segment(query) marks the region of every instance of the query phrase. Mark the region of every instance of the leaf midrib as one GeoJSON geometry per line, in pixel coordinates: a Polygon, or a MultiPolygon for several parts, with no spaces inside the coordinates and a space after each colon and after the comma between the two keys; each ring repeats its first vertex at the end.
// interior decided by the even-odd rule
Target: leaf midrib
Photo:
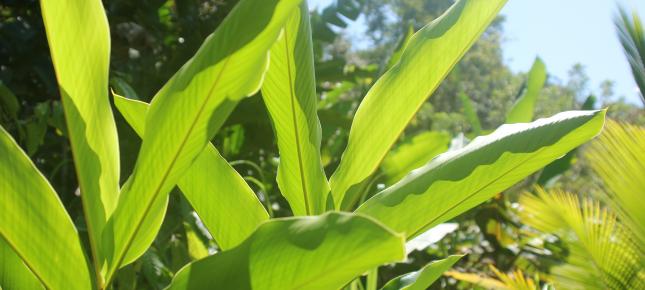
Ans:
{"type": "Polygon", "coordinates": [[[128,237],[128,241],[110,274],[108,277],[106,285],[109,285],[114,276],[114,274],[119,267],[126,255],[135,238],[151,208],[158,196],[162,186],[165,182],[169,174],[192,133],[198,120],[199,120],[206,106],[213,94],[215,88],[217,87],[225,69],[231,58],[229,55],[224,61],[221,69],[209,91],[208,95],[202,104],[189,128],[185,138],[182,141],[171,162],[153,193],[152,197],[152,201],[147,204],[142,218],[136,222],[136,227],[132,234],[128,237]]]}

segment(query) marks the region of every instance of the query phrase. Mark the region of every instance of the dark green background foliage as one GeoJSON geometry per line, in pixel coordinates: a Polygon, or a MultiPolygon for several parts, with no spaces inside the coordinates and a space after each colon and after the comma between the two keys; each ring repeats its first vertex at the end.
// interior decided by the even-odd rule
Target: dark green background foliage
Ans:
{"type": "MultiPolygon", "coordinates": [[[[338,165],[355,109],[369,87],[387,68],[391,55],[400,48],[410,28],[418,29],[438,16],[453,3],[449,0],[340,0],[311,14],[315,56],[316,80],[319,97],[318,112],[322,126],[322,159],[328,177],[338,165]],[[347,22],[365,14],[368,28],[366,50],[352,47],[355,40],[341,31],[347,22]]],[[[12,134],[54,186],[79,230],[85,231],[80,199],[76,194],[77,184],[61,104],[41,16],[39,2],[35,0],[3,0],[0,6],[0,124],[12,134]]],[[[110,26],[112,44],[110,86],[116,93],[148,102],[157,91],[195,52],[207,35],[213,31],[237,2],[229,0],[113,0],[104,3],[110,26]]],[[[461,133],[470,138],[474,137],[474,130],[466,115],[460,94],[469,96],[484,133],[504,123],[507,112],[521,92],[527,74],[512,72],[503,60],[504,18],[498,18],[449,75],[430,99],[421,108],[401,137],[400,143],[405,143],[421,132],[429,130],[445,132],[454,137],[461,133]]],[[[542,252],[527,245],[514,210],[515,193],[530,187],[540,176],[535,176],[509,190],[511,194],[502,195],[457,218],[460,227],[426,250],[411,252],[409,263],[380,268],[380,285],[394,277],[420,268],[432,260],[465,251],[470,253],[455,265],[471,272],[488,272],[486,264],[491,263],[506,271],[519,265],[526,269],[546,270],[561,253],[556,250],[549,259],[541,259],[542,252]]],[[[249,183],[274,217],[290,215],[287,203],[278,191],[274,178],[277,170],[277,151],[270,120],[260,97],[250,97],[241,102],[214,140],[214,144],[249,183]]],[[[169,283],[173,273],[189,261],[185,236],[186,228],[194,229],[207,245],[214,246],[182,195],[171,193],[171,202],[163,227],[154,244],[142,258],[121,270],[117,284],[130,285],[136,280],[137,289],[161,289],[169,283]]],[[[611,81],[599,90],[589,89],[583,66],[573,66],[568,81],[550,77],[536,102],[535,117],[548,116],[560,111],[580,108],[589,94],[596,93],[599,97],[595,107],[610,106],[609,116],[643,126],[645,119],[640,109],[616,99],[611,92],[611,81]]],[[[132,169],[141,142],[120,115],[115,113],[120,140],[123,179],[132,169]]],[[[574,166],[553,183],[582,192],[594,190],[594,182],[588,182],[591,172],[587,165],[573,153],[574,166]]],[[[434,287],[449,288],[468,287],[443,279],[434,287]]],[[[377,174],[371,187],[376,187],[386,181],[377,174]]],[[[559,249],[557,240],[546,248],[559,249]]]]}

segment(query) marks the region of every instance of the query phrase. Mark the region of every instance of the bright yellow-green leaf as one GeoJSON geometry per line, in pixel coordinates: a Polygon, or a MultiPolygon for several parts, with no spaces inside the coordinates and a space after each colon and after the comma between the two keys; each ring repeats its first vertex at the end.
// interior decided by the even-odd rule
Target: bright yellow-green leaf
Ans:
{"type": "Polygon", "coordinates": [[[471,126],[475,135],[475,136],[479,136],[482,130],[481,123],[477,114],[477,111],[474,104],[470,98],[464,93],[460,93],[459,96],[463,106],[464,114],[471,126]]]}
{"type": "MultiPolygon", "coordinates": [[[[212,35],[208,37],[195,55],[166,83],[153,99],[146,117],[146,128],[138,159],[129,186],[124,187],[117,208],[110,221],[115,235],[105,237],[113,244],[110,250],[108,280],[112,278],[115,270],[121,266],[137,235],[147,235],[151,243],[158,229],[142,228],[143,220],[151,211],[152,206],[156,200],[165,198],[196,158],[203,150],[239,100],[245,96],[251,95],[259,89],[268,61],[268,53],[286,20],[297,7],[299,0],[241,0],[212,35]]],[[[139,256],[143,252],[131,252],[128,257],[139,256]]]]}
{"type": "Polygon", "coordinates": [[[190,224],[184,223],[184,227],[186,235],[188,253],[191,258],[195,260],[204,258],[208,256],[208,250],[204,244],[195,232],[193,228],[190,224]]]}
{"type": "Polygon", "coordinates": [[[404,238],[392,232],[373,220],[362,216],[346,213],[331,212],[320,216],[298,217],[272,220],[261,225],[247,240],[237,247],[189,264],[178,272],[170,286],[170,290],[189,289],[222,289],[251,290],[276,289],[287,290],[306,289],[310,290],[323,289],[338,289],[366,271],[379,265],[405,259],[404,238]]]}
{"type": "Polygon", "coordinates": [[[4,129],[0,126],[0,201],[0,236],[22,260],[47,289],[57,290],[76,289],[83,290],[92,289],[91,274],[78,233],[57,194],[48,182],[18,145],[4,129]]]}
{"type": "Polygon", "coordinates": [[[544,85],[547,77],[546,68],[544,64],[540,58],[536,58],[528,75],[527,87],[522,95],[515,103],[507,115],[506,122],[507,124],[529,122],[533,120],[534,110],[536,102],[540,92],[544,85]]]}
{"type": "Polygon", "coordinates": [[[22,260],[0,236],[0,289],[7,290],[38,289],[44,289],[37,277],[32,273],[22,260]]]}
{"type": "Polygon", "coordinates": [[[116,128],[108,96],[108,77],[110,46],[110,39],[107,19],[100,0],[41,0],[41,9],[63,105],[79,184],[95,267],[100,269],[103,260],[101,238],[106,222],[116,206],[119,192],[119,152],[116,128]]]}
{"type": "Polygon", "coordinates": [[[413,170],[422,166],[439,154],[445,152],[448,148],[451,139],[449,134],[444,132],[423,132],[390,152],[383,161],[381,167],[383,171],[387,176],[387,184],[392,184],[398,181],[413,170]]]}
{"type": "Polygon", "coordinates": [[[421,290],[428,289],[437,279],[441,277],[443,273],[451,268],[457,261],[463,257],[463,255],[453,255],[445,259],[434,261],[430,263],[418,271],[413,272],[399,276],[389,281],[381,290],[421,290]]]}
{"type": "Polygon", "coordinates": [[[643,194],[645,194],[645,128],[633,125],[618,123],[614,121],[608,121],[606,128],[596,141],[594,141],[585,153],[585,157],[589,159],[591,168],[601,178],[605,191],[601,195],[609,206],[617,213],[623,223],[630,228],[639,239],[642,245],[645,245],[645,204],[643,204],[643,194]]]}
{"type": "Polygon", "coordinates": [[[399,62],[384,74],[373,86],[364,98],[357,111],[351,128],[348,143],[338,168],[331,178],[330,183],[335,204],[338,209],[344,198],[355,199],[359,191],[352,188],[359,185],[371,175],[418,109],[432,93],[468,49],[496,16],[507,0],[459,0],[443,15],[414,34],[407,45],[399,62]]]}
{"type": "Polygon", "coordinates": [[[600,132],[604,122],[605,110],[599,111],[573,111],[561,113],[549,118],[541,119],[531,123],[511,124],[502,126],[489,135],[478,137],[465,147],[439,155],[423,167],[416,170],[396,184],[378,193],[358,208],[356,212],[372,216],[397,232],[403,232],[411,238],[472,208],[504,190],[595,136],[600,132]]]}
{"type": "MultiPolygon", "coordinates": [[[[179,181],[178,185],[183,194],[191,204],[221,249],[226,250],[238,245],[252,233],[260,223],[268,219],[268,214],[255,194],[240,175],[230,166],[213,145],[209,144],[197,158],[179,181]]],[[[146,103],[129,99],[115,95],[115,104],[126,120],[140,136],[144,134],[145,118],[148,106],[146,103]]]]}
{"type": "Polygon", "coordinates": [[[286,23],[283,33],[271,49],[270,65],[262,87],[262,95],[274,125],[280,156],[277,180],[280,190],[289,203],[294,215],[320,214],[325,211],[327,195],[330,189],[323,168],[320,154],[321,128],[317,113],[312,41],[308,8],[304,1],[286,23]]]}

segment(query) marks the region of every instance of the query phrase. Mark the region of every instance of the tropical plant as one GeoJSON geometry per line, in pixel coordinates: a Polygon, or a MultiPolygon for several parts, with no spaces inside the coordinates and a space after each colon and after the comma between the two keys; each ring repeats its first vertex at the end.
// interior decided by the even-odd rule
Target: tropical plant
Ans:
{"type": "MultiPolygon", "coordinates": [[[[404,242],[480,204],[598,134],[604,123],[605,110],[564,112],[535,122],[504,125],[489,135],[475,139],[465,147],[439,155],[398,182],[371,197],[352,213],[334,211],[355,209],[362,189],[414,114],[502,8],[506,0],[458,0],[445,14],[412,35],[399,60],[372,86],[357,110],[340,165],[328,182],[322,167],[320,152],[320,125],[317,114],[311,33],[306,2],[295,0],[242,0],[187,63],[157,92],[149,104],[115,96],[115,105],[143,140],[132,175],[121,184],[118,138],[108,96],[109,32],[101,1],[73,0],[58,1],[42,0],[42,12],[59,87],[82,199],[87,237],[81,235],[53,188],[7,131],[0,130],[0,198],[0,232],[3,257],[0,261],[1,285],[7,289],[80,289],[133,288],[117,277],[119,270],[143,256],[161,227],[171,191],[177,184],[217,243],[219,252],[208,257],[204,248],[192,248],[193,261],[176,273],[168,289],[339,289],[368,271],[368,288],[375,289],[376,267],[405,259],[404,242]],[[238,102],[260,90],[274,126],[280,155],[277,183],[296,217],[269,220],[269,216],[257,196],[210,142],[238,102]]],[[[425,288],[458,258],[450,257],[390,283],[396,290],[425,288]]]]}
{"type": "Polygon", "coordinates": [[[597,195],[606,206],[588,198],[582,200],[576,195],[556,190],[548,192],[538,188],[537,195],[526,193],[519,199],[523,209],[520,214],[524,223],[539,231],[534,235],[540,239],[545,235],[554,235],[564,241],[565,262],[549,270],[555,284],[568,289],[640,289],[645,287],[645,258],[643,234],[645,208],[641,202],[645,187],[643,180],[645,173],[645,129],[627,124],[622,124],[609,120],[603,134],[587,148],[585,155],[595,172],[602,180],[601,190],[597,195]]]}
{"type": "Polygon", "coordinates": [[[628,13],[625,9],[619,6],[618,8],[619,12],[614,18],[614,20],[619,40],[622,46],[630,66],[635,81],[638,86],[643,104],[645,104],[645,30],[638,14],[634,11],[631,16],[628,13]]]}

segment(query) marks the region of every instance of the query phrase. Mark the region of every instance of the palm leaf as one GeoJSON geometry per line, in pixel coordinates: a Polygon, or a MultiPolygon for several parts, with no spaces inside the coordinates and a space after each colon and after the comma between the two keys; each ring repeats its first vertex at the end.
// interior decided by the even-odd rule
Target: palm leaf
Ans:
{"type": "Polygon", "coordinates": [[[638,85],[642,102],[645,104],[645,32],[642,23],[638,14],[634,11],[630,17],[626,11],[620,6],[618,15],[614,17],[614,21],[619,39],[625,53],[627,60],[630,65],[633,76],[637,85],[638,85]]]}
{"type": "MultiPolygon", "coordinates": [[[[78,233],[57,194],[49,183],[18,145],[4,129],[0,126],[0,201],[0,237],[24,263],[38,279],[46,289],[58,290],[71,289],[87,290],[93,288],[90,269],[78,233]]],[[[19,270],[11,275],[20,275],[19,270]]],[[[3,273],[9,270],[2,268],[3,273]]]]}
{"type": "Polygon", "coordinates": [[[474,207],[509,187],[598,134],[604,122],[605,111],[570,111],[530,123],[504,125],[491,134],[477,138],[463,148],[439,155],[427,164],[411,173],[398,183],[378,193],[358,208],[357,212],[371,216],[375,218],[396,231],[405,233],[409,239],[474,207]]]}
{"type": "Polygon", "coordinates": [[[597,202],[587,199],[580,201],[576,195],[555,191],[548,193],[541,189],[537,189],[539,195],[525,194],[521,196],[520,203],[523,209],[519,214],[524,223],[542,232],[557,235],[567,244],[568,254],[565,264],[556,266],[550,270],[556,285],[566,289],[642,289],[645,285],[645,272],[643,268],[642,256],[638,254],[637,246],[633,241],[631,235],[617,220],[616,216],[603,207],[597,202]]]}
{"type": "Polygon", "coordinates": [[[585,156],[590,162],[590,166],[598,176],[602,179],[604,187],[604,199],[619,217],[621,221],[639,238],[641,245],[645,245],[645,206],[642,201],[645,196],[645,128],[616,122],[609,120],[603,133],[585,152],[585,156]]]}
{"type": "Polygon", "coordinates": [[[271,49],[270,65],[262,87],[262,95],[275,128],[280,156],[277,179],[279,188],[289,203],[294,215],[319,214],[325,211],[327,195],[330,189],[323,168],[320,154],[321,128],[317,113],[312,41],[307,4],[303,2],[286,23],[283,33],[271,49]]]}
{"type": "Polygon", "coordinates": [[[378,167],[383,158],[418,109],[434,91],[449,72],[496,16],[507,0],[459,0],[446,13],[414,34],[407,45],[398,63],[386,72],[370,89],[357,110],[350,130],[348,143],[338,167],[330,179],[330,184],[336,208],[342,207],[347,208],[353,205],[360,195],[360,187],[378,167]]]}
{"type": "Polygon", "coordinates": [[[332,212],[319,216],[275,219],[265,223],[241,245],[235,248],[189,264],[177,273],[168,290],[191,289],[276,289],[339,289],[357,276],[378,265],[390,262],[401,261],[405,255],[403,237],[392,232],[378,223],[368,218],[352,214],[332,212]]]}

